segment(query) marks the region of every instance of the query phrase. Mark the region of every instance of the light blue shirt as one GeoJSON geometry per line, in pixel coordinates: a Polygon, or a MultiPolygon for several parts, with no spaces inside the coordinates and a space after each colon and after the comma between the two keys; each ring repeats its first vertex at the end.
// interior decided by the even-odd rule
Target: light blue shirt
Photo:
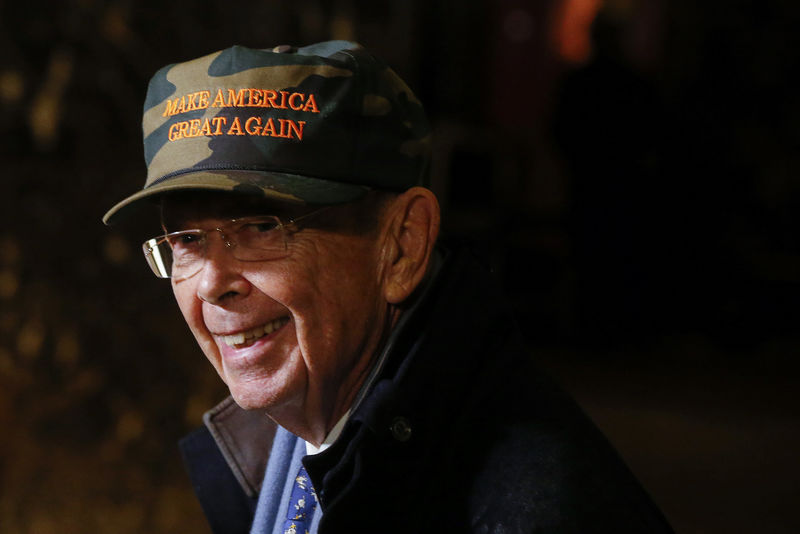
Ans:
{"type": "MultiPolygon", "coordinates": [[[[294,484],[294,479],[302,464],[301,460],[306,454],[306,442],[279,426],[273,442],[271,454],[267,466],[264,481],[261,489],[253,523],[250,534],[284,534],[283,528],[294,484]]],[[[315,534],[322,514],[322,509],[318,506],[309,528],[310,534],[315,534]]]]}

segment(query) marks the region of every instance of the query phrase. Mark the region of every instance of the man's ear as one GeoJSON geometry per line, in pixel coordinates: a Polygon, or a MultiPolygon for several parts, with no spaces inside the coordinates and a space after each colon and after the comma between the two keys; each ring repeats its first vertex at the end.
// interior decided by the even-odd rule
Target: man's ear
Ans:
{"type": "Polygon", "coordinates": [[[439,205],[435,195],[428,189],[421,187],[414,187],[400,195],[393,201],[387,211],[388,223],[384,254],[386,262],[383,272],[384,278],[384,294],[386,301],[392,304],[399,304],[409,297],[421,282],[428,270],[434,246],[439,233],[440,217],[439,205]]]}

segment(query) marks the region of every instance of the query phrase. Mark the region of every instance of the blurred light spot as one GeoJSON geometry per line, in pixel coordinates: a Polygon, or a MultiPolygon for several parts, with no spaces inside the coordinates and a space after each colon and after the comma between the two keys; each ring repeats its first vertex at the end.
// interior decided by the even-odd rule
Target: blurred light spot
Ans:
{"type": "Polygon", "coordinates": [[[12,297],[16,294],[19,287],[19,280],[16,274],[8,270],[0,271],[0,299],[8,299],[12,297]]]}
{"type": "Polygon", "coordinates": [[[113,4],[106,12],[102,25],[102,33],[108,40],[120,46],[130,40],[131,34],[126,22],[126,14],[121,4],[113,4]]]}
{"type": "Polygon", "coordinates": [[[37,321],[29,321],[23,325],[18,334],[17,339],[17,350],[25,359],[32,360],[38,357],[41,351],[44,341],[44,327],[37,321]]]}
{"type": "Polygon", "coordinates": [[[51,57],[47,77],[31,105],[29,116],[29,124],[33,137],[40,149],[45,150],[52,148],[56,141],[59,125],[61,120],[62,102],[65,90],[71,76],[74,61],[71,53],[61,50],[56,50],[51,57]]]}
{"type": "Polygon", "coordinates": [[[353,21],[350,16],[340,14],[332,17],[330,24],[330,31],[333,40],[344,40],[351,41],[355,39],[355,31],[353,21]]]}
{"type": "Polygon", "coordinates": [[[509,40],[515,43],[523,43],[531,39],[534,29],[534,23],[532,15],[527,10],[517,8],[512,10],[504,17],[503,26],[504,33],[509,40]]]}
{"type": "Polygon", "coordinates": [[[80,352],[80,345],[77,334],[73,331],[66,331],[57,336],[54,356],[57,362],[64,367],[72,367],[77,363],[80,352]]]}
{"type": "Polygon", "coordinates": [[[554,45],[562,60],[572,63],[581,63],[588,60],[592,52],[591,26],[599,10],[604,4],[604,0],[565,0],[562,4],[556,15],[554,23],[554,45]]]}
{"type": "Polygon", "coordinates": [[[119,265],[127,262],[131,255],[130,247],[126,241],[118,235],[112,234],[105,239],[104,248],[104,256],[110,263],[119,265]]]}
{"type": "Polygon", "coordinates": [[[0,74],[0,100],[2,100],[3,104],[13,104],[19,101],[22,97],[24,93],[24,81],[22,75],[16,71],[5,71],[0,74]]]}
{"type": "Polygon", "coordinates": [[[144,428],[144,422],[141,415],[139,413],[132,411],[128,411],[122,415],[118,421],[116,429],[116,434],[118,439],[123,442],[128,442],[137,439],[143,434],[144,428]]]}

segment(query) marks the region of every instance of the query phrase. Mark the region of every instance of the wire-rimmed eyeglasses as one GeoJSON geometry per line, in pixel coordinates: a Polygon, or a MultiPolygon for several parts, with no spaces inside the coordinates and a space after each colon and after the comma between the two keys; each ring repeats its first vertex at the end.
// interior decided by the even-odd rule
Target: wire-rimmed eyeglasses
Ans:
{"type": "Polygon", "coordinates": [[[288,255],[288,237],[296,222],[330,208],[326,206],[311,212],[283,221],[279,217],[270,215],[254,216],[232,219],[225,224],[209,230],[191,229],[168,233],[145,241],[142,246],[147,263],[158,278],[186,279],[200,272],[205,265],[209,232],[218,232],[227,248],[236,259],[244,261],[259,261],[280,259],[288,255]]]}

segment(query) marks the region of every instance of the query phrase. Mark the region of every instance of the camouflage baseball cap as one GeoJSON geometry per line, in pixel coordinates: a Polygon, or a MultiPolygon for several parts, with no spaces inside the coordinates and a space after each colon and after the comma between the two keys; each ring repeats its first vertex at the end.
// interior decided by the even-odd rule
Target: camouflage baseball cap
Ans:
{"type": "Polygon", "coordinates": [[[156,73],[149,85],[143,115],[144,152],[148,171],[144,188],[113,206],[102,219],[107,224],[115,223],[143,199],[179,190],[212,190],[253,194],[289,202],[316,204],[333,204],[355,200],[371,188],[401,191],[423,182],[430,150],[430,129],[421,105],[407,85],[386,65],[355,42],[331,41],[300,48],[283,46],[265,51],[236,46],[187,62],[167,66],[156,73]]]}

